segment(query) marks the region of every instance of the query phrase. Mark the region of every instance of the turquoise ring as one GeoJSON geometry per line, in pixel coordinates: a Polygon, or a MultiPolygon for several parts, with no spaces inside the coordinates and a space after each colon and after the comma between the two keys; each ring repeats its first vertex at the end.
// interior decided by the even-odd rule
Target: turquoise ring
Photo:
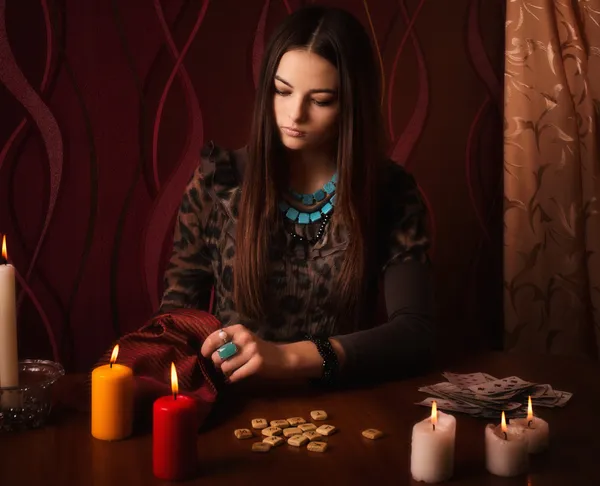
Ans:
{"type": "Polygon", "coordinates": [[[238,347],[232,342],[228,342],[223,345],[217,349],[217,352],[219,356],[222,360],[226,360],[237,354],[238,350],[238,347]]]}

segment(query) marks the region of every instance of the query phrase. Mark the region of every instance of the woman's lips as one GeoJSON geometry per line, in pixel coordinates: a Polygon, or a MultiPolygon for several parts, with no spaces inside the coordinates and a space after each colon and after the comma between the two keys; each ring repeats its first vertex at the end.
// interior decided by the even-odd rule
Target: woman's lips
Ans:
{"type": "Polygon", "coordinates": [[[307,132],[304,132],[287,127],[282,127],[282,131],[287,135],[291,137],[300,138],[305,136],[307,132]]]}

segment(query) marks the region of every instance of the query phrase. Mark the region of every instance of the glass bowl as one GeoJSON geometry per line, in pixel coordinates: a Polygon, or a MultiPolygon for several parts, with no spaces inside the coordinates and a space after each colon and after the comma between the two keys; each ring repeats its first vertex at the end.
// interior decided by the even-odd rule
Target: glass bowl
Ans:
{"type": "Polygon", "coordinates": [[[43,425],[50,413],[52,405],[51,388],[58,378],[64,375],[64,368],[58,363],[46,360],[27,359],[19,361],[19,386],[9,387],[0,387],[0,431],[14,431],[25,430],[39,427],[43,425]]]}

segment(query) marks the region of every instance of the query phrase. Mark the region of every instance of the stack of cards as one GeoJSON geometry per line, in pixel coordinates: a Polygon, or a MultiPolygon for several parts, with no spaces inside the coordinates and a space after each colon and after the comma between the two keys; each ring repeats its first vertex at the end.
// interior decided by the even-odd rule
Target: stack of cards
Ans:
{"type": "Polygon", "coordinates": [[[443,376],[449,381],[419,388],[420,392],[427,393],[431,396],[416,404],[430,407],[433,400],[437,401],[437,407],[441,410],[465,413],[470,415],[491,418],[500,416],[501,412],[505,411],[507,417],[521,417],[527,415],[527,400],[531,395],[533,407],[563,407],[571,397],[572,393],[553,389],[550,385],[528,382],[516,376],[512,376],[500,379],[483,372],[464,374],[444,372],[443,376]]]}

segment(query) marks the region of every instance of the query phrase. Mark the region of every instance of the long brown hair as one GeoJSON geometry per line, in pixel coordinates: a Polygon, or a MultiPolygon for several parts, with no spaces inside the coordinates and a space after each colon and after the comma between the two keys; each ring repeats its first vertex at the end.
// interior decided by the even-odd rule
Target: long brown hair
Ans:
{"type": "Polygon", "coordinates": [[[339,105],[337,153],[338,184],[335,209],[331,224],[344,226],[349,234],[349,242],[341,268],[337,269],[337,284],[334,292],[335,306],[346,319],[353,320],[362,304],[370,261],[374,256],[375,185],[378,165],[384,158],[384,134],[380,108],[380,84],[372,48],[368,35],[358,20],[344,10],[312,6],[300,9],[288,16],[272,36],[265,50],[256,96],[248,152],[248,163],[245,170],[239,207],[234,274],[234,298],[237,310],[249,318],[257,319],[265,317],[265,295],[268,270],[268,247],[279,223],[277,201],[285,172],[283,147],[280,141],[273,110],[274,77],[281,58],[288,50],[308,48],[337,67],[339,78],[339,105]]]}

